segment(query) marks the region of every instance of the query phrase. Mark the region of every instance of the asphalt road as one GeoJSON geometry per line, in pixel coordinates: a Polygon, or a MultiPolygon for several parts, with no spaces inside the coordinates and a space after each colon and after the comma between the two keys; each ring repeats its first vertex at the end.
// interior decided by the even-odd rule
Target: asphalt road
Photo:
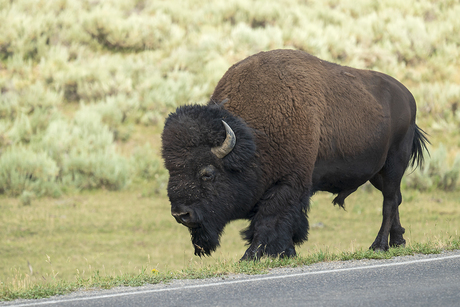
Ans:
{"type": "Polygon", "coordinates": [[[103,291],[84,291],[43,300],[0,303],[0,306],[122,306],[460,306],[460,250],[436,255],[420,255],[394,258],[389,260],[369,260],[323,263],[305,267],[285,269],[273,269],[269,274],[255,276],[237,275],[214,279],[178,281],[165,285],[152,285],[136,288],[120,288],[103,291]]]}

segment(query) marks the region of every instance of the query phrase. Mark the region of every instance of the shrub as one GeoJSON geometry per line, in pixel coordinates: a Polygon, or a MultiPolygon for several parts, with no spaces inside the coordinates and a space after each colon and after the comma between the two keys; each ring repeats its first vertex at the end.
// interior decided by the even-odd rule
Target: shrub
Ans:
{"type": "Polygon", "coordinates": [[[0,60],[8,58],[14,54],[18,54],[25,59],[38,59],[46,53],[48,41],[53,34],[53,30],[55,27],[55,19],[50,16],[51,13],[43,13],[36,15],[30,15],[25,12],[20,10],[17,6],[12,5],[10,9],[0,11],[0,18],[2,21],[0,24],[0,60]]]}
{"type": "Polygon", "coordinates": [[[73,121],[69,123],[61,119],[51,122],[40,143],[34,146],[38,148],[46,148],[48,153],[57,163],[60,169],[59,178],[64,185],[74,186],[79,189],[91,189],[104,187],[105,188],[114,190],[123,188],[127,184],[130,177],[130,172],[128,164],[128,160],[117,153],[113,141],[113,134],[102,121],[102,116],[93,109],[84,107],[76,113],[73,121]]]}
{"type": "Polygon", "coordinates": [[[11,145],[11,141],[10,141],[7,133],[8,129],[9,131],[10,125],[9,123],[5,121],[0,119],[0,155],[1,155],[3,150],[6,149],[7,146],[11,145]]]}
{"type": "MultiPolygon", "coordinates": [[[[36,134],[44,131],[51,120],[56,114],[56,107],[61,103],[61,95],[54,91],[48,89],[45,85],[40,82],[36,82],[21,90],[16,92],[17,98],[16,104],[17,104],[16,111],[10,116],[16,115],[15,127],[17,122],[20,121],[19,125],[23,125],[29,129],[31,134],[36,134]]],[[[31,141],[30,140],[23,140],[25,141],[31,141]]]]}
{"type": "Polygon", "coordinates": [[[9,138],[14,142],[12,143],[29,143],[31,139],[32,135],[32,130],[31,126],[30,121],[27,115],[21,113],[16,119],[11,129],[8,133],[9,138]]]}
{"type": "MultiPolygon", "coordinates": [[[[430,159],[426,159],[424,168],[418,168],[406,177],[404,183],[406,187],[420,190],[441,189],[447,191],[452,191],[458,189],[459,185],[460,171],[460,154],[457,154],[453,163],[450,167],[447,162],[447,151],[444,145],[441,144],[436,150],[432,151],[430,159]]],[[[427,157],[428,153],[425,153],[425,157],[427,157]]]]}
{"type": "Polygon", "coordinates": [[[161,12],[156,12],[151,15],[130,14],[127,18],[124,12],[116,9],[111,5],[102,4],[91,11],[83,22],[83,27],[87,33],[100,44],[109,49],[116,51],[142,51],[148,49],[158,49],[162,48],[169,49],[173,46],[181,41],[185,33],[179,26],[173,23],[170,16],[161,12]]]}
{"type": "Polygon", "coordinates": [[[17,94],[9,92],[6,92],[1,95],[0,96],[0,119],[10,119],[8,120],[14,119],[17,112],[18,106],[18,98],[17,94]]]}
{"type": "Polygon", "coordinates": [[[129,108],[124,108],[124,104],[120,101],[126,99],[124,95],[119,95],[115,97],[109,97],[104,101],[103,101],[89,105],[81,105],[81,111],[86,111],[93,112],[97,113],[100,117],[100,121],[105,124],[108,128],[113,134],[114,140],[127,140],[129,137],[129,127],[121,126],[126,119],[130,110],[129,108]]]}
{"type": "Polygon", "coordinates": [[[134,151],[131,158],[130,163],[132,169],[134,173],[133,178],[141,178],[149,182],[149,187],[150,191],[148,195],[161,193],[160,191],[164,190],[167,184],[168,174],[162,164],[162,160],[158,156],[151,147],[149,143],[146,143],[145,145],[137,147],[134,151]]]}
{"type": "Polygon", "coordinates": [[[136,177],[152,180],[158,178],[161,174],[165,172],[164,168],[162,166],[162,162],[155,153],[148,142],[145,145],[137,147],[134,151],[131,158],[131,164],[136,173],[136,177]]]}
{"type": "Polygon", "coordinates": [[[419,87],[416,88],[412,91],[418,103],[419,111],[446,118],[454,113],[460,101],[460,85],[449,81],[443,82],[434,82],[428,83],[422,82],[419,87]]]}
{"type": "Polygon", "coordinates": [[[274,26],[268,26],[264,28],[257,28],[253,29],[248,25],[244,23],[240,23],[235,26],[231,33],[231,37],[233,40],[235,47],[239,51],[244,50],[248,55],[263,50],[278,49],[283,47],[282,31],[278,27],[274,26]]]}
{"type": "MultiPolygon", "coordinates": [[[[159,155],[142,146],[136,152],[137,166],[132,159],[124,158],[116,151],[116,140],[129,140],[134,124],[162,126],[166,115],[180,105],[206,102],[218,81],[230,65],[256,52],[278,48],[294,48],[307,51],[323,59],[359,68],[374,69],[391,75],[408,85],[418,103],[418,124],[433,136],[439,134],[444,142],[459,145],[460,111],[460,97],[458,59],[460,55],[460,36],[451,34],[460,33],[460,4],[456,1],[383,1],[349,0],[308,1],[294,0],[272,1],[217,0],[205,6],[196,1],[132,1],[0,0],[0,153],[21,147],[37,154],[45,153],[57,164],[59,184],[84,188],[119,188],[137,178],[161,183],[162,167],[156,168],[159,155]]],[[[428,189],[439,186],[449,190],[457,185],[455,161],[452,167],[432,161],[430,171],[417,170],[409,178],[409,184],[428,189]]],[[[24,194],[25,204],[31,197],[31,192],[24,194]]]]}
{"type": "Polygon", "coordinates": [[[4,193],[11,196],[19,196],[25,191],[31,192],[38,196],[47,195],[56,196],[60,194],[60,189],[56,180],[58,175],[59,169],[55,162],[45,152],[35,152],[22,146],[12,146],[0,155],[0,193],[4,193]]]}
{"type": "Polygon", "coordinates": [[[62,182],[65,186],[73,186],[79,189],[90,189],[103,188],[111,190],[118,190],[125,187],[130,177],[130,171],[127,159],[117,154],[109,148],[103,151],[101,150],[86,152],[71,150],[67,159],[65,160],[60,178],[62,182]]]}

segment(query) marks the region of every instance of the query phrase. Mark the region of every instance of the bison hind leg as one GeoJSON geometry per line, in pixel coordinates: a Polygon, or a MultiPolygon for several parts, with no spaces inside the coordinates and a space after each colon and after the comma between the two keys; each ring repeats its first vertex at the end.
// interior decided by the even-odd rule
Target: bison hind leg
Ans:
{"type": "Polygon", "coordinates": [[[345,210],[344,203],[345,199],[351,194],[357,190],[357,188],[353,189],[342,191],[334,198],[333,203],[334,205],[338,205],[343,209],[345,210]]]}

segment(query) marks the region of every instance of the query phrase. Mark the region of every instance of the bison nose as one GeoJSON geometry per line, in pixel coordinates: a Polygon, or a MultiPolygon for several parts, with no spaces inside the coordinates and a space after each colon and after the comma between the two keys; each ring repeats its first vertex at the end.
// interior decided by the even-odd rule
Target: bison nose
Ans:
{"type": "Polygon", "coordinates": [[[177,222],[185,225],[189,223],[191,221],[191,217],[190,213],[186,212],[172,212],[173,217],[175,218],[177,222]]]}

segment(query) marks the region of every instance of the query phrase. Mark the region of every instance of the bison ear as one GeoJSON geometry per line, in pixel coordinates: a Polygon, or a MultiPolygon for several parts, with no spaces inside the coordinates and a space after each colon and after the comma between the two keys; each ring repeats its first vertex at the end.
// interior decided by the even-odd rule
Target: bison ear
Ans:
{"type": "Polygon", "coordinates": [[[222,120],[223,125],[224,124],[226,132],[226,138],[222,144],[223,145],[211,148],[211,152],[215,155],[220,159],[224,158],[227,155],[232,151],[236,143],[236,137],[233,131],[230,127],[226,122],[222,120]]]}

